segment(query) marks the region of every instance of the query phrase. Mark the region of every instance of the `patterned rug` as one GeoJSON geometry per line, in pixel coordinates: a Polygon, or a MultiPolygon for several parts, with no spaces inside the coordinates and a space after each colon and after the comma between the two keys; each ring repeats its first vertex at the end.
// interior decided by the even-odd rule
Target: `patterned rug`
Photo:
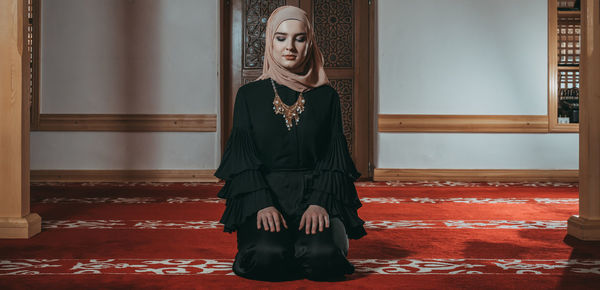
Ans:
{"type": "Polygon", "coordinates": [[[577,184],[553,183],[358,182],[357,187],[363,206],[358,213],[366,221],[367,237],[351,241],[349,258],[356,268],[356,273],[338,282],[316,282],[305,280],[273,283],[247,280],[234,275],[231,270],[236,243],[234,234],[224,234],[218,221],[225,202],[215,197],[222,184],[180,183],[41,183],[32,185],[32,211],[43,216],[42,233],[28,240],[0,240],[0,289],[61,288],[170,288],[174,289],[207,288],[359,288],[462,289],[466,288],[537,289],[590,289],[600,285],[600,243],[580,241],[566,235],[567,219],[578,212],[577,184]]]}

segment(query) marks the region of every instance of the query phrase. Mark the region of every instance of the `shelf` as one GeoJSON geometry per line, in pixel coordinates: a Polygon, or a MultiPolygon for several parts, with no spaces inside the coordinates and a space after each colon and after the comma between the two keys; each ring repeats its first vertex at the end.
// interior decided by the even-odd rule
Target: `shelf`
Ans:
{"type": "Polygon", "coordinates": [[[579,16],[581,15],[581,11],[577,10],[558,10],[558,16],[561,17],[574,17],[579,16]]]}
{"type": "Polygon", "coordinates": [[[558,68],[559,70],[572,71],[577,71],[579,70],[579,66],[567,65],[569,66],[563,66],[559,65],[558,68]]]}

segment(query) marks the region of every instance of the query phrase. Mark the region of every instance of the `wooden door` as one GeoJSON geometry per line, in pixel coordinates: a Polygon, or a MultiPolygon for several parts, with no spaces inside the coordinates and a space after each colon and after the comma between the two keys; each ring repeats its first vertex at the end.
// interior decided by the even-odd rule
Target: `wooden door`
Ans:
{"type": "Polygon", "coordinates": [[[230,0],[221,2],[222,29],[221,50],[221,102],[222,149],[224,147],[231,131],[234,99],[238,88],[242,85],[255,80],[261,74],[265,43],[264,38],[267,20],[273,10],[282,5],[298,6],[307,12],[315,29],[316,39],[325,59],[325,69],[333,87],[337,90],[341,98],[344,133],[347,139],[349,148],[358,170],[362,173],[364,178],[372,176],[369,169],[371,139],[369,113],[372,106],[369,96],[369,65],[370,1],[363,0],[230,0]]]}

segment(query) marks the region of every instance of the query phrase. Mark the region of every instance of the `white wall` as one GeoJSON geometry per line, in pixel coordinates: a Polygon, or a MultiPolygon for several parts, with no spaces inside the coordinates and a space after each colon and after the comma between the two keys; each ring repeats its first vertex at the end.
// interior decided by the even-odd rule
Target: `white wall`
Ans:
{"type": "MultiPolygon", "coordinates": [[[[41,112],[45,114],[61,113],[70,114],[217,114],[219,110],[218,62],[219,52],[218,0],[205,1],[187,0],[42,0],[41,63],[41,112]]],[[[216,169],[219,155],[219,133],[153,132],[145,133],[101,132],[31,132],[31,169],[216,169]]]]}
{"type": "Polygon", "coordinates": [[[379,168],[443,169],[578,169],[578,134],[466,134],[440,133],[436,134],[422,133],[405,133],[387,134],[379,134],[379,168]]]}
{"type": "MultiPolygon", "coordinates": [[[[218,71],[218,1],[174,0],[42,0],[42,28],[41,93],[42,113],[95,113],[218,114],[218,71]]],[[[378,114],[507,114],[546,115],[547,109],[547,0],[378,0],[378,79],[378,114]]],[[[578,134],[496,134],[378,133],[376,143],[376,168],[518,169],[578,169],[578,134]]],[[[31,132],[31,169],[214,169],[218,164],[220,136],[216,133],[159,132],[154,133],[97,132],[31,132]]]]}
{"type": "Polygon", "coordinates": [[[215,154],[213,149],[217,141],[215,133],[169,132],[82,132],[78,133],[68,132],[35,132],[31,138],[31,161],[35,160],[35,169],[44,170],[51,170],[59,168],[88,170],[95,169],[215,169],[215,154]]]}
{"type": "MultiPolygon", "coordinates": [[[[536,115],[547,115],[547,0],[378,0],[378,64],[378,109],[380,114],[536,115]]],[[[378,133],[377,141],[376,168],[498,169],[578,169],[578,134],[494,134],[378,133]]]]}

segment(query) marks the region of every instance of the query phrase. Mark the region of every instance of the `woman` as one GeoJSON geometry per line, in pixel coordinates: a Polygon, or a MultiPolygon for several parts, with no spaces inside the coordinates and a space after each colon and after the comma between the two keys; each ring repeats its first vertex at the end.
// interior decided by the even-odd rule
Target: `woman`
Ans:
{"type": "Polygon", "coordinates": [[[361,205],[353,183],[359,176],[349,154],[342,128],[340,102],[337,92],[330,86],[323,67],[323,58],[315,42],[312,28],[305,12],[297,7],[283,6],[273,11],[267,23],[263,73],[256,81],[243,86],[238,90],[234,108],[233,128],[220,165],[214,176],[227,181],[217,196],[227,199],[226,209],[221,219],[226,232],[237,231],[238,252],[233,267],[234,273],[246,278],[264,280],[286,280],[304,277],[315,280],[338,279],[353,272],[354,268],[347,260],[348,238],[358,239],[366,234],[363,224],[356,211],[361,205]]]}

